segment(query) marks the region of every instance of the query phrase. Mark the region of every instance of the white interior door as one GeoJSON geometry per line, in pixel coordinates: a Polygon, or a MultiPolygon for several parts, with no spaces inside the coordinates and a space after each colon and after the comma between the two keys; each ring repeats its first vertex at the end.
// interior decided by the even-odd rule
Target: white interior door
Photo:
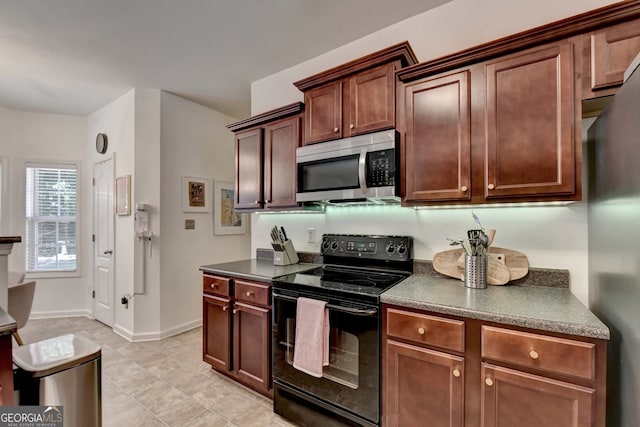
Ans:
{"type": "Polygon", "coordinates": [[[94,267],[94,315],[95,319],[109,326],[113,326],[115,309],[114,253],[114,176],[113,157],[104,161],[94,164],[94,267]]]}

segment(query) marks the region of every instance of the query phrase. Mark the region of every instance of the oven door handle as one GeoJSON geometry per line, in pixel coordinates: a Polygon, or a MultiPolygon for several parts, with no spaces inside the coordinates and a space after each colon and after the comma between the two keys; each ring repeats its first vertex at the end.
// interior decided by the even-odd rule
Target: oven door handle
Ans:
{"type": "MultiPolygon", "coordinates": [[[[364,309],[360,309],[349,307],[335,305],[331,304],[327,304],[326,307],[333,310],[350,314],[360,316],[375,316],[378,312],[378,308],[364,309]]],[[[273,298],[297,302],[297,298],[295,297],[279,294],[272,292],[273,298]]]]}

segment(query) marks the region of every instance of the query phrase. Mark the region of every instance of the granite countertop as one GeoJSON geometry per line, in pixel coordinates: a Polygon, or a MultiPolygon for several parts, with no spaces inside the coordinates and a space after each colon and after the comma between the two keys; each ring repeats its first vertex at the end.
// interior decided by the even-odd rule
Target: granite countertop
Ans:
{"type": "Polygon", "coordinates": [[[17,329],[17,325],[15,320],[0,306],[0,336],[9,334],[17,329]]]}
{"type": "Polygon", "coordinates": [[[284,275],[306,271],[320,266],[320,264],[308,263],[300,263],[283,266],[277,266],[273,265],[273,260],[265,259],[249,259],[239,261],[201,266],[199,269],[205,273],[225,275],[252,280],[265,282],[269,282],[273,279],[284,275]]]}
{"type": "Polygon", "coordinates": [[[463,282],[451,278],[422,274],[414,274],[381,295],[381,299],[383,303],[433,312],[501,323],[505,324],[599,339],[610,339],[609,329],[584,305],[566,288],[510,285],[502,286],[489,286],[485,289],[474,289],[466,288],[463,282]]]}

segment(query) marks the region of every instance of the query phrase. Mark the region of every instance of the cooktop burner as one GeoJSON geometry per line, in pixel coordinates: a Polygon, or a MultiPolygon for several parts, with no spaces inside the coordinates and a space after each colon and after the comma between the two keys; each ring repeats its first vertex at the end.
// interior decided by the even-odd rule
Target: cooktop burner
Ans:
{"type": "Polygon", "coordinates": [[[325,264],[312,270],[288,275],[279,278],[274,281],[275,286],[282,289],[302,289],[313,293],[332,294],[338,294],[355,298],[361,297],[378,299],[379,295],[411,274],[412,266],[411,250],[413,245],[411,237],[395,236],[330,235],[323,235],[322,250],[325,264]]]}

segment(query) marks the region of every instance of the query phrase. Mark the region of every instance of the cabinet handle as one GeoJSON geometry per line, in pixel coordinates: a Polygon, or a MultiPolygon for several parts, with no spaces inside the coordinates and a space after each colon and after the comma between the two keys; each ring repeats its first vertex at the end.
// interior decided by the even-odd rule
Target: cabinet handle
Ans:
{"type": "Polygon", "coordinates": [[[530,358],[536,360],[539,358],[539,353],[537,351],[533,350],[532,349],[529,353],[530,358]]]}
{"type": "Polygon", "coordinates": [[[462,186],[461,189],[462,192],[467,192],[468,188],[467,186],[462,186]]]}
{"type": "Polygon", "coordinates": [[[488,386],[493,386],[493,384],[494,384],[492,379],[490,378],[486,378],[485,380],[485,384],[488,386]]]}
{"type": "Polygon", "coordinates": [[[353,123],[351,124],[350,125],[350,129],[353,129],[355,127],[353,123]]]}
{"type": "Polygon", "coordinates": [[[489,190],[493,190],[495,187],[495,185],[493,184],[489,184],[488,187],[489,190]]]}
{"type": "Polygon", "coordinates": [[[213,289],[217,289],[218,288],[218,284],[211,284],[211,286],[209,286],[213,289]]]}
{"type": "Polygon", "coordinates": [[[254,202],[255,204],[259,204],[261,202],[259,200],[255,200],[254,202]]]}
{"type": "Polygon", "coordinates": [[[425,329],[423,327],[419,327],[418,329],[418,333],[421,335],[424,335],[425,333],[425,329]]]}
{"type": "Polygon", "coordinates": [[[254,292],[252,291],[247,291],[246,294],[247,297],[250,297],[254,295],[254,292]]]}
{"type": "Polygon", "coordinates": [[[240,309],[234,308],[232,312],[234,313],[232,314],[236,314],[239,310],[240,309]]]}
{"type": "Polygon", "coordinates": [[[223,306],[222,309],[224,311],[226,311],[228,308],[228,306],[223,306]]]}
{"type": "Polygon", "coordinates": [[[334,127],[334,133],[336,133],[340,130],[339,129],[338,127],[334,127]]]}
{"type": "Polygon", "coordinates": [[[461,373],[459,369],[457,368],[456,367],[453,371],[453,376],[456,377],[460,377],[461,373]]]}

